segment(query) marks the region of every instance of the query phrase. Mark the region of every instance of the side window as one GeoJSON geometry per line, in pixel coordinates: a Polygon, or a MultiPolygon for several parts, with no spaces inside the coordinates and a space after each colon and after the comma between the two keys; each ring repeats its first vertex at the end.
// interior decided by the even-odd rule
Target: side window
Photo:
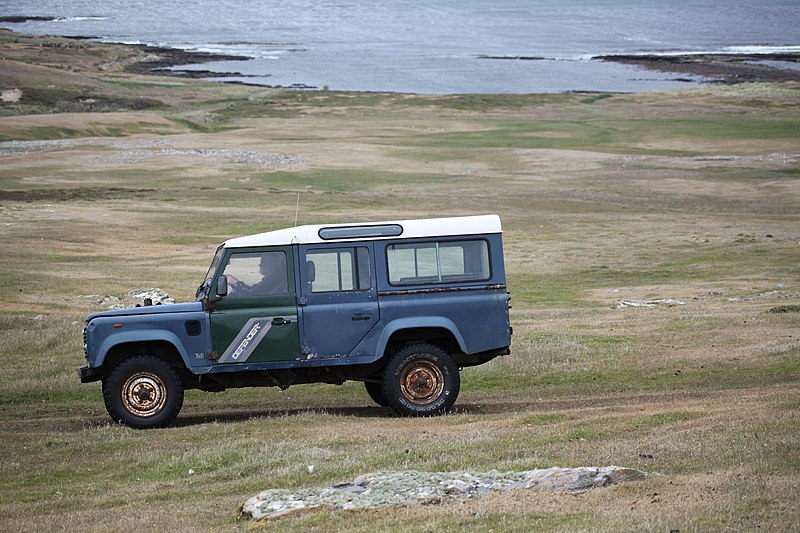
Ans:
{"type": "Polygon", "coordinates": [[[235,253],[231,255],[223,273],[228,277],[229,293],[229,298],[244,297],[255,297],[288,294],[288,279],[286,257],[284,251],[274,251],[270,252],[255,252],[235,253]]]}
{"type": "Polygon", "coordinates": [[[369,258],[369,250],[365,247],[347,248],[324,249],[310,250],[306,253],[306,265],[309,288],[312,293],[366,290],[372,288],[369,258]]]}
{"type": "Polygon", "coordinates": [[[472,281],[482,281],[490,279],[491,275],[489,263],[488,243],[484,240],[472,240],[453,242],[433,242],[393,245],[387,246],[387,259],[390,283],[394,285],[402,285],[472,281]]]}

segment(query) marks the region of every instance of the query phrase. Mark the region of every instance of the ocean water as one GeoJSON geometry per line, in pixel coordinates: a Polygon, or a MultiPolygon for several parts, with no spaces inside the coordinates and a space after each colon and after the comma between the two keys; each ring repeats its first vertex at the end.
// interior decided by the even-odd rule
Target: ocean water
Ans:
{"type": "Polygon", "coordinates": [[[91,36],[104,41],[138,43],[247,56],[249,60],[217,62],[184,68],[233,73],[219,80],[278,86],[306,86],[342,90],[426,93],[517,93],[577,91],[636,91],[690,86],[706,80],[656,72],[590,59],[603,54],[800,51],[800,0],[658,0],[334,0],[263,0],[259,1],[209,0],[135,0],[0,0],[0,15],[53,16],[58,20],[0,24],[4,27],[30,33],[91,36]]]}

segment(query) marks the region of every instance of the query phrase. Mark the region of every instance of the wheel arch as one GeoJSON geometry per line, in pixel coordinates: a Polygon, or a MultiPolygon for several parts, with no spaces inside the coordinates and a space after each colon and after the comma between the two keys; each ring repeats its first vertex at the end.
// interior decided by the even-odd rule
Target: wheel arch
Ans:
{"type": "Polygon", "coordinates": [[[400,347],[415,342],[427,342],[440,347],[451,354],[465,351],[466,347],[464,340],[457,326],[450,320],[444,317],[413,317],[415,318],[400,319],[393,321],[384,328],[376,352],[382,357],[395,351],[400,347]]]}
{"type": "Polygon", "coordinates": [[[179,370],[183,370],[188,368],[186,356],[180,348],[180,342],[166,334],[166,336],[157,336],[144,340],[140,338],[134,339],[118,338],[102,351],[97,361],[97,366],[102,368],[106,375],[114,369],[120,362],[129,357],[140,355],[150,355],[160,358],[179,370]]]}

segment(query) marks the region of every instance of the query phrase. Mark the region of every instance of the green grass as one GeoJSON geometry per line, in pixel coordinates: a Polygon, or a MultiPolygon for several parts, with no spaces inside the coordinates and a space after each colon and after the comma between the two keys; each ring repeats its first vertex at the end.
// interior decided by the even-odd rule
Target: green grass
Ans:
{"type": "MultiPolygon", "coordinates": [[[[656,149],[645,149],[629,146],[622,146],[621,141],[628,132],[635,129],[640,130],[657,129],[652,123],[644,125],[636,122],[583,122],[539,120],[535,121],[492,123],[486,124],[491,128],[484,131],[444,133],[425,135],[420,136],[410,144],[420,147],[458,149],[493,148],[588,150],[600,150],[612,153],[646,155],[692,156],[699,153],[680,150],[656,149]]],[[[667,132],[659,130],[660,136],[665,137],[667,132]]]]}
{"type": "MultiPolygon", "coordinates": [[[[98,124],[88,128],[81,129],[52,126],[42,126],[32,127],[20,130],[13,135],[0,135],[0,141],[23,140],[21,141],[42,140],[74,139],[94,137],[123,137],[142,133],[169,134],[182,132],[184,129],[171,128],[165,124],[150,122],[132,122],[117,126],[105,126],[98,124]]],[[[173,120],[178,124],[192,130],[188,121],[173,120]]],[[[201,126],[194,125],[194,129],[200,130],[201,126]]]]}
{"type": "Polygon", "coordinates": [[[420,136],[411,144],[422,147],[458,149],[485,148],[561,149],[568,150],[599,150],[609,153],[637,155],[685,156],[698,156],[701,152],[655,148],[645,149],[625,142],[633,131],[642,139],[653,140],[696,139],[759,140],[766,139],[784,139],[800,127],[800,121],[795,118],[781,119],[777,118],[749,121],[745,124],[734,117],[705,117],[701,119],[594,120],[582,121],[550,120],[487,122],[488,129],[484,131],[441,133],[420,136]]]}
{"type": "Polygon", "coordinates": [[[528,415],[521,417],[516,420],[517,424],[524,426],[532,425],[535,426],[546,425],[562,421],[566,419],[566,416],[562,414],[537,414],[535,415],[528,415]]]}
{"type": "Polygon", "coordinates": [[[638,428],[642,428],[657,427],[695,419],[700,417],[699,413],[683,412],[665,412],[641,417],[633,421],[633,425],[638,428]]]}
{"type": "Polygon", "coordinates": [[[800,305],[784,305],[778,306],[768,309],[770,313],[800,313],[800,305]]]}
{"type": "Polygon", "coordinates": [[[93,79],[127,88],[147,88],[156,87],[160,88],[167,87],[186,87],[187,83],[180,80],[171,80],[152,78],[154,79],[131,79],[127,77],[109,76],[95,76],[93,79]]]}
{"type": "Polygon", "coordinates": [[[605,100],[614,97],[614,95],[610,93],[602,93],[582,99],[580,102],[584,104],[593,104],[597,102],[605,100]]]}
{"type": "Polygon", "coordinates": [[[537,397],[554,398],[566,395],[638,392],[646,391],[715,390],[745,388],[751,383],[756,382],[766,385],[790,384],[797,380],[800,367],[796,362],[785,361],[768,367],[759,366],[749,367],[734,365],[713,369],[687,368],[683,365],[679,368],[673,367],[650,370],[644,372],[628,369],[611,370],[593,369],[566,371],[543,371],[533,376],[529,375],[515,379],[512,385],[508,383],[507,372],[500,371],[470,374],[470,379],[462,386],[466,393],[477,393],[486,391],[521,394],[525,391],[536,391],[537,397]]]}

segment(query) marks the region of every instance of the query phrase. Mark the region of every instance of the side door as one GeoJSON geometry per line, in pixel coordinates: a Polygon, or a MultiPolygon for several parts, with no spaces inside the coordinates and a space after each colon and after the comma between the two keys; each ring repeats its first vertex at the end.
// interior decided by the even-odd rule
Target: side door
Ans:
{"type": "Polygon", "coordinates": [[[328,359],[371,354],[353,353],[354,349],[380,319],[374,271],[374,247],[372,243],[360,243],[348,245],[337,244],[301,246],[299,252],[300,270],[300,283],[299,292],[301,296],[299,309],[300,319],[301,351],[303,359],[328,359]]]}
{"type": "MultiPolygon", "coordinates": [[[[298,325],[293,249],[289,246],[276,247],[231,249],[226,255],[218,272],[228,278],[228,294],[216,302],[210,314],[212,346],[218,357],[217,364],[235,364],[261,362],[298,360],[299,354],[298,325]]],[[[216,292],[217,280],[212,288],[212,294],[216,292]]]]}

